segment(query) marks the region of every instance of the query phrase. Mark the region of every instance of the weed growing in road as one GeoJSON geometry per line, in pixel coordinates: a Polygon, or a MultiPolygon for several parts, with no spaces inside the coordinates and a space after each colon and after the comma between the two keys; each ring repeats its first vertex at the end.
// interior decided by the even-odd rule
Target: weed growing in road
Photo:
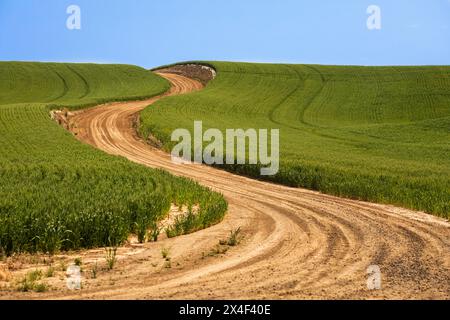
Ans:
{"type": "Polygon", "coordinates": [[[229,250],[229,248],[228,246],[219,244],[220,245],[215,246],[208,254],[207,256],[213,257],[216,256],[224,254],[229,250]]]}
{"type": "Polygon", "coordinates": [[[79,267],[83,266],[82,265],[82,259],[78,257],[79,258],[75,258],[74,262],[74,266],[75,265],[79,267]]]}
{"type": "Polygon", "coordinates": [[[26,274],[23,278],[18,281],[16,289],[21,292],[27,292],[31,291],[40,292],[44,292],[48,290],[48,286],[41,282],[37,282],[42,279],[43,275],[42,271],[40,270],[34,270],[36,271],[31,271],[26,274]]]}
{"type": "Polygon", "coordinates": [[[37,283],[34,287],[34,291],[40,293],[47,292],[49,289],[48,285],[47,285],[44,283],[37,283]]]}
{"type": "Polygon", "coordinates": [[[105,249],[106,254],[105,255],[105,259],[107,263],[107,266],[108,270],[112,270],[114,267],[117,261],[117,256],[116,258],[117,251],[117,247],[109,247],[105,249]]]}
{"type": "Polygon", "coordinates": [[[230,231],[230,236],[226,239],[220,240],[218,244],[206,254],[202,251],[202,259],[206,258],[207,257],[213,257],[221,255],[227,253],[231,246],[232,247],[237,246],[241,241],[243,237],[242,237],[241,233],[241,229],[240,227],[238,228],[230,231]]]}
{"type": "Polygon", "coordinates": [[[65,272],[67,269],[67,265],[65,261],[61,261],[59,265],[60,269],[60,271],[61,271],[65,272]]]}
{"type": "Polygon", "coordinates": [[[92,279],[96,279],[97,278],[98,268],[97,261],[92,268],[91,272],[92,276],[92,279]]]}
{"type": "Polygon", "coordinates": [[[220,243],[222,245],[235,246],[239,244],[242,238],[241,233],[241,229],[240,227],[231,231],[229,236],[228,239],[224,240],[221,240],[220,243]]]}
{"type": "Polygon", "coordinates": [[[164,260],[165,258],[166,260],[169,259],[170,250],[167,248],[162,248],[161,250],[161,254],[164,260]]]}
{"type": "Polygon", "coordinates": [[[53,267],[52,266],[48,267],[48,268],[45,275],[48,278],[50,278],[54,276],[55,271],[53,267]]]}

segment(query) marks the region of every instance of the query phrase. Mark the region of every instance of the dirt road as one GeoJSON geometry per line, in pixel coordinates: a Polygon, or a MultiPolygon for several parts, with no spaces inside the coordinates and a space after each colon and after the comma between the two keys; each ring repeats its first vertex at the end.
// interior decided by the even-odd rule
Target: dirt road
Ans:
{"type": "MultiPolygon", "coordinates": [[[[76,127],[78,138],[110,154],[123,156],[132,161],[154,168],[162,168],[176,175],[192,178],[200,183],[224,194],[229,203],[229,212],[223,223],[194,234],[144,245],[141,250],[121,261],[112,274],[104,275],[95,283],[76,293],[65,291],[49,293],[47,298],[102,298],[126,299],[233,298],[239,299],[254,298],[292,299],[329,298],[403,298],[439,298],[450,299],[450,222],[429,215],[400,208],[343,199],[306,190],[275,185],[238,176],[203,165],[177,165],[163,152],[153,148],[137,137],[132,125],[133,119],[138,112],[161,97],[145,101],[110,104],[79,112],[71,121],[76,127]],[[219,240],[225,238],[229,231],[242,226],[244,240],[224,254],[217,253],[214,249],[219,240]],[[379,265],[382,277],[382,290],[367,290],[367,268],[372,265],[379,265]],[[161,247],[170,248],[171,266],[161,267],[161,247]]],[[[182,94],[203,88],[199,82],[177,75],[160,74],[174,84],[168,95],[182,94]]]]}

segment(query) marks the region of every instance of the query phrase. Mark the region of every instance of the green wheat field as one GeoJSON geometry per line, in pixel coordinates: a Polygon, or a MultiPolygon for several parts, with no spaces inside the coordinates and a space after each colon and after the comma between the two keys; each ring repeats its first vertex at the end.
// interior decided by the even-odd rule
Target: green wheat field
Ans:
{"type": "MultiPolygon", "coordinates": [[[[370,67],[204,62],[217,70],[217,77],[202,91],[183,96],[172,97],[159,101],[141,114],[141,133],[144,137],[151,133],[163,142],[166,149],[170,150],[174,143],[170,141],[171,131],[177,128],[188,128],[192,132],[194,120],[202,120],[204,129],[219,128],[224,133],[226,128],[255,128],[280,129],[280,171],[276,176],[264,178],[279,183],[316,190],[329,194],[381,203],[393,204],[422,211],[449,218],[450,210],[450,67],[370,67]]],[[[260,179],[258,166],[225,166],[225,169],[260,179]]]]}
{"type": "Polygon", "coordinates": [[[168,82],[146,70],[134,66],[116,65],[26,63],[0,62],[0,256],[19,252],[37,252],[52,253],[63,250],[121,245],[133,233],[145,242],[147,231],[158,221],[165,217],[172,204],[189,206],[200,205],[200,212],[186,221],[181,221],[170,235],[188,233],[221,221],[227,209],[227,204],[221,195],[210,191],[189,180],[177,178],[162,171],[153,170],[130,162],[122,158],[110,156],[78,141],[49,117],[51,109],[65,108],[76,109],[110,101],[135,100],[160,94],[169,88],[168,82]]]}

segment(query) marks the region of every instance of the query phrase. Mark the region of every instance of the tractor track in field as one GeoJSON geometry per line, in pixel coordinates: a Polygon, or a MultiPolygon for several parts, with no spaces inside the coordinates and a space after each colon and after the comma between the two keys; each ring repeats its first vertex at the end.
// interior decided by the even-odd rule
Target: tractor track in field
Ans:
{"type": "Polygon", "coordinates": [[[52,291],[35,298],[102,299],[312,299],[373,299],[450,299],[450,223],[444,219],[397,207],[344,199],[315,192],[258,181],[202,165],[179,165],[172,162],[169,155],[150,146],[137,136],[133,124],[136,114],[149,105],[166,96],[186,93],[203,88],[199,82],[179,75],[160,73],[173,84],[171,90],[164,95],[143,101],[114,103],[100,106],[78,112],[70,120],[78,138],[110,154],[123,156],[134,162],[154,168],[164,169],[176,175],[191,178],[216,191],[223,193],[229,203],[229,211],[223,222],[210,228],[188,235],[143,245],[140,251],[121,260],[117,268],[87,283],[84,289],[78,292],[64,290],[52,291]],[[207,254],[233,229],[241,226],[244,237],[241,243],[224,254],[207,254]],[[382,274],[382,290],[367,290],[367,267],[378,264],[382,274]],[[172,268],[155,267],[155,261],[159,261],[161,247],[170,248],[172,268]]]}

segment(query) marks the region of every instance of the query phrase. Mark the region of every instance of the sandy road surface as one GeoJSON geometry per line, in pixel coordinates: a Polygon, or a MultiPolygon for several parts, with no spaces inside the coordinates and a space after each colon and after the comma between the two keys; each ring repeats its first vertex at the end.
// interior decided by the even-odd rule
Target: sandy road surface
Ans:
{"type": "MultiPolygon", "coordinates": [[[[76,293],[65,291],[49,293],[48,298],[176,299],[181,298],[251,298],[295,299],[324,298],[439,298],[450,299],[450,222],[421,213],[393,207],[343,199],[314,192],[260,182],[201,165],[175,165],[167,154],[151,147],[137,137],[132,125],[133,119],[138,112],[161,97],[145,101],[109,104],[77,113],[70,121],[77,126],[78,138],[110,154],[123,156],[132,161],[152,167],[165,169],[174,174],[191,178],[224,194],[230,205],[228,214],[223,223],[197,233],[146,245],[137,253],[122,261],[109,279],[76,293]],[[241,244],[222,255],[208,255],[220,239],[226,237],[230,230],[242,226],[244,238],[241,244]],[[367,290],[367,267],[378,264],[382,273],[382,290],[367,290]],[[150,264],[158,256],[162,246],[171,247],[172,268],[156,268],[150,264]]],[[[177,75],[161,74],[174,85],[168,95],[180,94],[203,88],[199,82],[177,75]]]]}

